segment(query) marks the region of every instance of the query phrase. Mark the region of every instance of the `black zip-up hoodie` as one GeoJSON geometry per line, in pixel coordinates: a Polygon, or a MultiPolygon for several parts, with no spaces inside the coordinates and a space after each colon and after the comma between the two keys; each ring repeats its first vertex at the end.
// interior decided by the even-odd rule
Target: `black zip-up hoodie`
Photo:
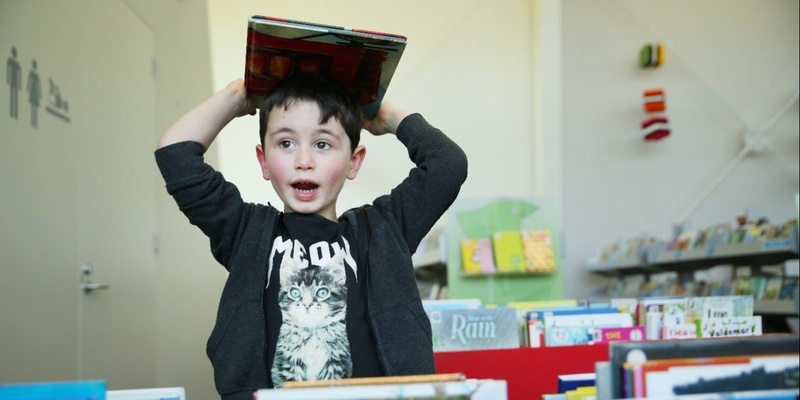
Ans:
{"type": "MultiPolygon", "coordinates": [[[[420,114],[412,114],[401,122],[395,135],[406,147],[410,158],[416,165],[405,179],[388,194],[377,198],[372,204],[346,211],[341,217],[349,219],[366,264],[366,282],[368,319],[382,367],[388,376],[435,373],[430,323],[424,311],[416,284],[411,257],[421,241],[456,198],[467,175],[467,159],[465,153],[439,130],[429,125],[420,114]]],[[[243,202],[237,187],[203,161],[204,147],[197,142],[183,142],[157,149],[155,156],[169,194],[173,196],[182,212],[209,237],[212,255],[230,272],[220,299],[216,322],[207,344],[207,354],[213,364],[216,388],[223,399],[252,399],[254,391],[268,387],[269,374],[266,368],[265,320],[263,303],[267,264],[280,212],[273,206],[243,202]]]]}

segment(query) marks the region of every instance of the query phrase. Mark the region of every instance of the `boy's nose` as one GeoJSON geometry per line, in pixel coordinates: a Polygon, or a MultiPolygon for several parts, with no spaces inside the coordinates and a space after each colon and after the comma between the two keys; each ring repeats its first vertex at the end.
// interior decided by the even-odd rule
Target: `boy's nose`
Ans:
{"type": "Polygon", "coordinates": [[[312,150],[307,148],[302,148],[298,150],[296,160],[295,158],[296,169],[312,169],[314,166],[314,161],[313,157],[312,150]]]}

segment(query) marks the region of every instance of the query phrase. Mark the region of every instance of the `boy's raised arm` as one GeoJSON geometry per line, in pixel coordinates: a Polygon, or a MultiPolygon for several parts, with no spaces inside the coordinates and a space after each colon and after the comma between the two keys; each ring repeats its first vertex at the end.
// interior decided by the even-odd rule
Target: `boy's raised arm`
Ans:
{"type": "Polygon", "coordinates": [[[247,97],[243,79],[239,79],[230,83],[222,90],[191,110],[178,120],[164,133],[159,142],[158,148],[185,141],[194,141],[203,145],[207,150],[216,137],[227,124],[236,117],[247,115],[255,115],[256,109],[251,99],[247,97]]]}

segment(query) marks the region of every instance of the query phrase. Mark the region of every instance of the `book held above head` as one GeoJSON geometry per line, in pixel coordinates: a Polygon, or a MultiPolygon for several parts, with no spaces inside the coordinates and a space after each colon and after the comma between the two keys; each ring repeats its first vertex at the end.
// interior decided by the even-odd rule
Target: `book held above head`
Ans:
{"type": "Polygon", "coordinates": [[[297,73],[308,73],[324,75],[334,80],[347,89],[357,100],[365,116],[374,118],[406,46],[406,36],[329,25],[256,15],[249,18],[248,22],[245,73],[245,84],[249,96],[253,98],[258,106],[263,98],[281,80],[297,73]]]}

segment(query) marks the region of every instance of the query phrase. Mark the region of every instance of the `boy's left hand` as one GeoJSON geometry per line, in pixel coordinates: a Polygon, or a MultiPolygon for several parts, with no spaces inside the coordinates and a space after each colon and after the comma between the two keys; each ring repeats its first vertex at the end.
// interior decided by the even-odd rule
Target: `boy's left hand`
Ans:
{"type": "Polygon", "coordinates": [[[375,136],[379,136],[388,133],[395,133],[400,123],[406,116],[411,114],[407,111],[400,108],[389,102],[383,101],[380,106],[376,116],[374,119],[364,119],[363,128],[375,136]]]}

